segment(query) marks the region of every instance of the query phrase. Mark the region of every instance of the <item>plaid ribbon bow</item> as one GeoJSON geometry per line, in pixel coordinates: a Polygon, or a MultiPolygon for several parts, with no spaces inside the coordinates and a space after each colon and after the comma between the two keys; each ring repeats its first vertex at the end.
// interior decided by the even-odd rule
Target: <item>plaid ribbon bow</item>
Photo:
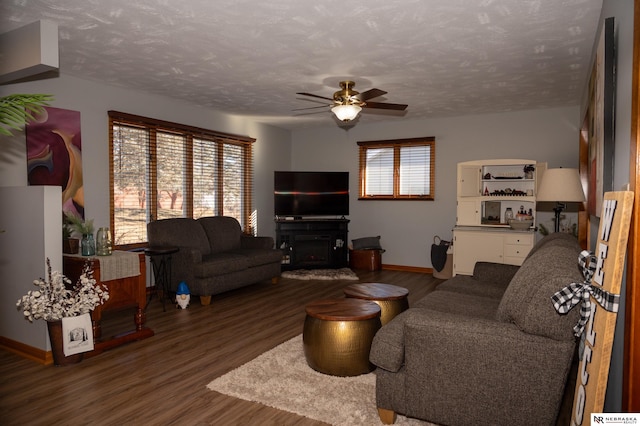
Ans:
{"type": "Polygon", "coordinates": [[[619,302],[619,295],[609,293],[601,288],[590,284],[595,271],[597,262],[597,257],[584,249],[578,256],[578,263],[582,270],[585,281],[581,283],[573,283],[554,294],[551,298],[557,312],[561,314],[566,314],[576,305],[581,301],[580,318],[578,322],[574,327],[574,335],[578,337],[583,333],[584,328],[590,317],[591,311],[591,305],[590,296],[593,296],[596,301],[606,310],[610,312],[618,312],[619,302]]]}

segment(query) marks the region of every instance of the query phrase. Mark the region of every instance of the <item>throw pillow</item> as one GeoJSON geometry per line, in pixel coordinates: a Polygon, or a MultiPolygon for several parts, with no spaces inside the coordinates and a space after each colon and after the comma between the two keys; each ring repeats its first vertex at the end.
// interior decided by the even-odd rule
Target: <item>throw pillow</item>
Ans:
{"type": "Polygon", "coordinates": [[[354,239],[352,241],[353,250],[379,249],[381,249],[380,242],[380,236],[375,237],[369,237],[354,239]]]}

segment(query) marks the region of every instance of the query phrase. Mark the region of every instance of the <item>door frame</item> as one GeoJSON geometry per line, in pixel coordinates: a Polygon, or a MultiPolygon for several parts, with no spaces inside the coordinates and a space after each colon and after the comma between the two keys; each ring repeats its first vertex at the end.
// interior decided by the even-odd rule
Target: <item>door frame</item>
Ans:
{"type": "Polygon", "coordinates": [[[627,256],[624,352],[622,410],[626,412],[640,412],[640,267],[640,237],[638,233],[640,229],[640,0],[634,0],[633,60],[630,156],[630,174],[629,178],[630,190],[634,192],[634,208],[630,227],[627,256]]]}

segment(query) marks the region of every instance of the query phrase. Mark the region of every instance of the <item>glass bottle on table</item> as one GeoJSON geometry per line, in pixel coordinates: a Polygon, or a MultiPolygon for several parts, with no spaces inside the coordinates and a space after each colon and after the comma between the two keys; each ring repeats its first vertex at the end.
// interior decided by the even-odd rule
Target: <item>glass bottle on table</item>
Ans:
{"type": "Polygon", "coordinates": [[[91,256],[95,255],[96,247],[94,237],[92,233],[82,234],[81,247],[81,254],[84,256],[91,256]]]}
{"type": "Polygon", "coordinates": [[[507,223],[514,218],[514,216],[512,208],[508,207],[509,208],[506,208],[504,216],[505,218],[505,223],[507,223]]]}

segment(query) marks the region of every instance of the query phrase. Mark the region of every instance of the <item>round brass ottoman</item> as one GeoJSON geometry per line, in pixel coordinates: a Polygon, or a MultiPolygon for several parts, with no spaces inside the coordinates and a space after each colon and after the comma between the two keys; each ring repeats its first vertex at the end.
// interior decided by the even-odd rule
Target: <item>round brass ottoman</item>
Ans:
{"type": "Polygon", "coordinates": [[[303,342],[305,357],[309,366],[315,370],[325,374],[337,376],[355,376],[373,371],[374,367],[369,361],[369,355],[373,338],[375,334],[381,326],[380,317],[380,307],[375,303],[357,299],[340,298],[315,301],[306,306],[306,316],[303,333],[303,342]]]}
{"type": "Polygon", "coordinates": [[[400,313],[408,309],[408,295],[409,291],[405,288],[393,285],[380,283],[364,283],[360,284],[354,284],[350,285],[343,290],[347,298],[353,298],[371,301],[379,305],[381,309],[381,325],[384,325],[400,313]]]}

